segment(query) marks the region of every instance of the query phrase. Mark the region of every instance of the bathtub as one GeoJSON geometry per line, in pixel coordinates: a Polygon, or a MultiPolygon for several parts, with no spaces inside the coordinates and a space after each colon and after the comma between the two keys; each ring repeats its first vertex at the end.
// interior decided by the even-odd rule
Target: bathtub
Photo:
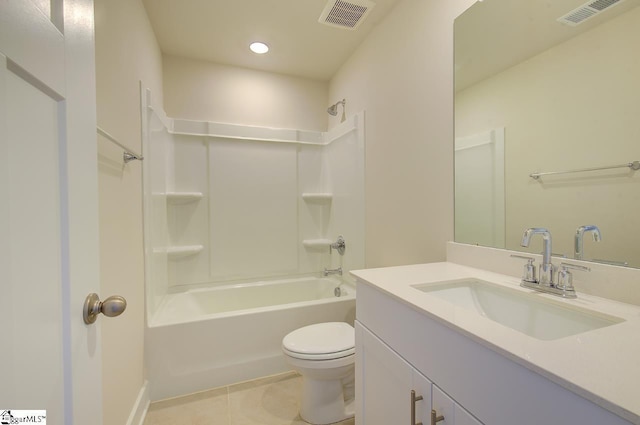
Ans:
{"type": "Polygon", "coordinates": [[[352,283],[332,278],[303,277],[273,281],[252,282],[191,290],[166,295],[148,326],[145,338],[147,371],[151,401],[183,395],[290,370],[283,358],[281,347],[282,338],[294,329],[314,323],[333,321],[343,321],[353,324],[355,317],[355,287],[352,283]],[[340,288],[340,297],[334,293],[336,288],[340,288]]]}

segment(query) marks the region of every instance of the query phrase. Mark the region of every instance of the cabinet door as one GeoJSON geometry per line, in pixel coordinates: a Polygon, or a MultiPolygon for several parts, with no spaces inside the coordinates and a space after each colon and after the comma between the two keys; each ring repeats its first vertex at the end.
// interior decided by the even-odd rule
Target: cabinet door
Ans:
{"type": "Polygon", "coordinates": [[[468,412],[459,405],[455,403],[454,408],[454,416],[456,425],[482,425],[482,423],[475,418],[468,412]]]}
{"type": "Polygon", "coordinates": [[[482,425],[482,423],[476,419],[442,391],[436,385],[432,385],[432,400],[433,408],[438,416],[444,416],[443,420],[436,423],[439,425],[482,425]]]}
{"type": "Polygon", "coordinates": [[[376,425],[409,424],[411,417],[411,390],[415,390],[417,396],[422,396],[422,400],[416,402],[416,422],[428,423],[431,397],[431,382],[421,375],[397,354],[387,346],[379,339],[356,321],[356,398],[357,402],[356,415],[356,425],[376,425]]]}

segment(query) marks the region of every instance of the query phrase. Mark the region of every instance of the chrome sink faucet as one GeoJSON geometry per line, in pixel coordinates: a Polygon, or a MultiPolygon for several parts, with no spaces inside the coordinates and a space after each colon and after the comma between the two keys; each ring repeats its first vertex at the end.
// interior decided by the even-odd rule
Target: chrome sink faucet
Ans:
{"type": "Polygon", "coordinates": [[[573,286],[573,279],[570,269],[586,271],[591,271],[588,267],[566,263],[561,263],[561,269],[558,275],[558,282],[554,283],[555,266],[551,263],[552,243],[550,231],[544,228],[528,228],[523,235],[521,245],[528,248],[532,236],[539,233],[544,240],[543,251],[543,262],[539,268],[539,278],[536,278],[534,263],[535,258],[521,255],[511,255],[511,257],[521,258],[527,260],[527,264],[525,265],[520,286],[542,292],[549,293],[563,297],[573,299],[577,297],[576,292],[573,286]]]}
{"type": "Polygon", "coordinates": [[[577,228],[574,240],[574,258],[578,260],[582,260],[584,255],[583,248],[583,240],[584,234],[588,232],[592,232],[594,242],[600,242],[602,239],[601,233],[599,229],[596,225],[585,225],[577,228]]]}
{"type": "Polygon", "coordinates": [[[542,263],[539,268],[539,284],[546,286],[553,286],[554,284],[553,280],[554,276],[554,267],[551,262],[552,244],[552,239],[550,231],[545,228],[529,228],[524,232],[521,243],[521,247],[528,247],[532,236],[536,234],[542,235],[543,241],[543,258],[542,263]]]}

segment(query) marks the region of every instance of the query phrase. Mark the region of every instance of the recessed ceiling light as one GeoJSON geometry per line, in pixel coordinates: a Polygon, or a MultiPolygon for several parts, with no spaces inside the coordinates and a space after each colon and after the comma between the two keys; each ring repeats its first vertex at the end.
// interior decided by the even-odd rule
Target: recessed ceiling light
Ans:
{"type": "Polygon", "coordinates": [[[269,47],[264,43],[260,42],[253,42],[250,46],[250,48],[254,53],[261,54],[267,53],[269,51],[269,47]]]}

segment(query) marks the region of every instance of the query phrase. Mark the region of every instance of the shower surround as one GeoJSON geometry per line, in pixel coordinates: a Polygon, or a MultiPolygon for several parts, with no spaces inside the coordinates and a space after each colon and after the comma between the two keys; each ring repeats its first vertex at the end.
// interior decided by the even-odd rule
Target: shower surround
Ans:
{"type": "Polygon", "coordinates": [[[323,270],[341,267],[345,271],[364,267],[364,112],[351,117],[327,133],[169,119],[158,107],[152,106],[149,91],[142,91],[144,177],[144,193],[147,322],[146,352],[152,401],[288,370],[280,354],[281,338],[295,328],[323,321],[353,321],[355,288],[338,276],[319,280],[323,270]],[[237,307],[220,312],[205,312],[184,305],[184,300],[198,306],[197,296],[213,299],[223,295],[237,307]],[[322,282],[322,289],[302,300],[290,296],[296,290],[311,292],[311,281],[322,282]],[[328,247],[340,234],[346,239],[346,251],[343,257],[328,247]],[[348,295],[326,297],[340,284],[348,295]],[[181,313],[170,312],[172,300],[183,308],[181,313]]]}

